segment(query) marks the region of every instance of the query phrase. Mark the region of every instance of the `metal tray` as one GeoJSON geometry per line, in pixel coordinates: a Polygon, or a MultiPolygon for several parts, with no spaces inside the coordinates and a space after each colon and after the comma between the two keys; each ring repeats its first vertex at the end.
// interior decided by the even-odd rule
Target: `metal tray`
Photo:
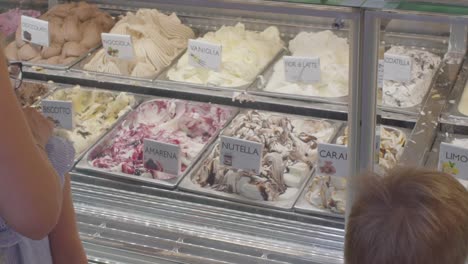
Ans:
{"type": "MultiPolygon", "coordinates": [[[[218,191],[209,188],[204,188],[193,182],[192,178],[197,174],[204,164],[204,161],[208,159],[218,144],[213,144],[196,166],[183,180],[179,185],[179,189],[185,191],[224,199],[253,205],[259,205],[263,207],[276,208],[284,209],[288,210],[292,208],[298,197],[308,180],[314,172],[315,168],[313,168],[308,175],[305,175],[301,183],[297,189],[297,193],[291,196],[292,198],[281,201],[274,201],[252,200],[237,194],[218,191]]],[[[262,111],[264,113],[269,113],[276,115],[287,116],[296,119],[319,121],[324,121],[329,123],[334,130],[327,142],[331,142],[344,123],[340,121],[338,121],[305,117],[300,116],[288,115],[262,111]]],[[[247,109],[242,112],[248,111],[247,109]]],[[[224,134],[225,130],[221,133],[224,134]]]]}
{"type": "MultiPolygon", "coordinates": [[[[218,130],[199,152],[199,153],[192,161],[185,171],[175,178],[168,180],[153,179],[141,177],[120,172],[114,172],[100,168],[97,168],[91,165],[91,163],[94,157],[101,153],[103,148],[112,144],[114,139],[119,131],[119,129],[124,122],[134,119],[136,115],[135,110],[134,112],[129,113],[127,117],[114,126],[114,128],[87,152],[75,168],[80,171],[88,171],[98,175],[103,175],[118,179],[135,181],[140,183],[174,189],[200,158],[209,147],[216,139],[222,128],[218,130]]],[[[231,110],[231,116],[224,125],[224,127],[228,125],[236,115],[238,111],[237,108],[226,106],[223,107],[231,110]]],[[[144,102],[138,107],[140,107],[147,103],[157,100],[173,100],[175,99],[160,98],[156,99],[153,96],[152,99],[144,102]]],[[[190,101],[177,100],[181,102],[187,102],[193,104],[204,104],[190,101]]]]}
{"type": "MultiPolygon", "coordinates": [[[[311,178],[308,182],[306,186],[302,191],[298,200],[294,206],[294,210],[301,213],[312,214],[331,217],[344,218],[344,214],[335,213],[327,209],[318,208],[313,205],[309,203],[305,197],[308,192],[313,180],[316,175],[316,170],[311,178]]],[[[406,140],[408,140],[411,134],[411,130],[404,128],[391,127],[387,126],[382,126],[386,129],[398,131],[406,136],[406,140]]],[[[339,137],[343,136],[346,128],[346,126],[344,126],[334,141],[336,143],[339,137]]],[[[401,155],[404,152],[402,151],[401,155]]]]}
{"type": "MultiPolygon", "coordinates": [[[[134,104],[130,106],[130,109],[128,110],[121,116],[105,131],[101,134],[94,140],[88,142],[88,146],[82,151],[75,154],[75,164],[79,162],[88,150],[94,146],[98,141],[110,131],[113,130],[116,125],[126,118],[127,115],[146,98],[140,95],[126,92],[129,95],[134,96],[135,100],[134,104]]],[[[72,85],[57,84],[54,90],[42,98],[35,106],[36,108],[40,109],[40,104],[42,100],[46,100],[52,96],[56,92],[60,90],[65,90],[74,88],[76,86],[72,85]]],[[[94,91],[98,90],[101,92],[107,93],[110,95],[117,95],[121,93],[117,92],[108,90],[103,90],[95,88],[85,87],[79,87],[84,90],[94,91]]]]}
{"type": "MultiPolygon", "coordinates": [[[[185,25],[190,25],[193,30],[196,30],[200,37],[209,32],[213,32],[224,26],[233,26],[239,22],[242,22],[245,26],[247,30],[260,31],[264,30],[269,26],[277,26],[279,29],[279,25],[267,22],[261,22],[257,20],[248,20],[248,19],[240,21],[238,19],[228,18],[212,18],[206,17],[202,18],[196,17],[191,17],[185,16],[183,21],[185,25]]],[[[207,84],[205,85],[186,82],[181,82],[170,80],[168,73],[171,69],[175,68],[180,58],[173,61],[171,65],[164,70],[157,78],[156,81],[181,84],[192,87],[197,88],[214,90],[235,91],[246,91],[256,80],[260,76],[277,60],[281,57],[285,49],[280,49],[276,55],[272,57],[269,63],[259,70],[257,77],[250,81],[246,84],[238,87],[218,86],[207,84]]],[[[186,53],[184,52],[180,57],[181,57],[186,53]]]]}

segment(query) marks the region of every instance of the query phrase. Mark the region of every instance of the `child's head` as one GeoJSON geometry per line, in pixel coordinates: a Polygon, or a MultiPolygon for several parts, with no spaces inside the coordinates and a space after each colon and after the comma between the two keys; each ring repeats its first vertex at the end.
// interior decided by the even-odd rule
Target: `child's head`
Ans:
{"type": "Polygon", "coordinates": [[[468,191],[455,179],[451,176],[443,173],[425,170],[413,169],[397,169],[388,173],[386,177],[381,177],[370,175],[364,177],[358,182],[360,191],[349,216],[346,237],[345,259],[347,264],[446,264],[464,264],[468,254],[468,191]]]}

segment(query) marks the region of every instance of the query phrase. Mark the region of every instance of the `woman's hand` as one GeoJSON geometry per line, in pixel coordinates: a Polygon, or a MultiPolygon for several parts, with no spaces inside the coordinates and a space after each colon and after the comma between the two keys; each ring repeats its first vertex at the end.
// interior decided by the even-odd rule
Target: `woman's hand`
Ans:
{"type": "Polygon", "coordinates": [[[35,140],[37,144],[44,148],[46,145],[53,132],[54,124],[35,109],[30,107],[22,109],[25,116],[32,134],[33,134],[35,140]]]}

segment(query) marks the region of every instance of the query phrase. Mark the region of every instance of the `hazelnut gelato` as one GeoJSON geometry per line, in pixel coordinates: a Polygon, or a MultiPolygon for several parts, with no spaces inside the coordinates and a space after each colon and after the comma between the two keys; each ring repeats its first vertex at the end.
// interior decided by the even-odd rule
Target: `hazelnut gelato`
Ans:
{"type": "Polygon", "coordinates": [[[6,55],[9,60],[18,60],[42,64],[48,64],[65,65],[75,61],[91,49],[98,46],[101,42],[101,33],[110,31],[115,22],[111,16],[99,10],[97,6],[88,4],[83,1],[78,3],[73,3],[63,4],[55,6],[39,18],[49,22],[50,43],[49,47],[43,47],[28,43],[22,40],[21,34],[22,30],[20,26],[16,31],[15,41],[9,44],[5,50],[6,55]]]}

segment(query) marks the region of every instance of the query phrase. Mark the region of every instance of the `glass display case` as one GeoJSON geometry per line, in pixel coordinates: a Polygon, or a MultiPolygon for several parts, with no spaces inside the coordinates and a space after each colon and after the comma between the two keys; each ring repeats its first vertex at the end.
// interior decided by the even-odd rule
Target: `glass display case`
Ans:
{"type": "Polygon", "coordinates": [[[466,137],[464,91],[468,76],[466,61],[468,14],[460,15],[461,6],[408,1],[348,0],[341,1],[145,0],[135,1],[97,0],[86,3],[55,1],[0,1],[0,8],[6,12],[12,8],[33,9],[42,13],[33,15],[49,23],[49,45],[41,46],[28,43],[21,28],[5,32],[5,51],[10,61],[23,61],[25,81],[17,94],[22,103],[40,108],[46,99],[71,102],[75,124],[72,129],[57,129],[58,134],[71,140],[78,150],[72,175],[72,186],[80,233],[91,263],[343,263],[345,219],[350,210],[357,189],[348,179],[368,170],[381,174],[398,165],[437,167],[440,142],[462,144],[466,137]],[[108,43],[117,40],[130,46],[129,50],[108,43]],[[151,148],[165,150],[156,153],[151,148]]]}

